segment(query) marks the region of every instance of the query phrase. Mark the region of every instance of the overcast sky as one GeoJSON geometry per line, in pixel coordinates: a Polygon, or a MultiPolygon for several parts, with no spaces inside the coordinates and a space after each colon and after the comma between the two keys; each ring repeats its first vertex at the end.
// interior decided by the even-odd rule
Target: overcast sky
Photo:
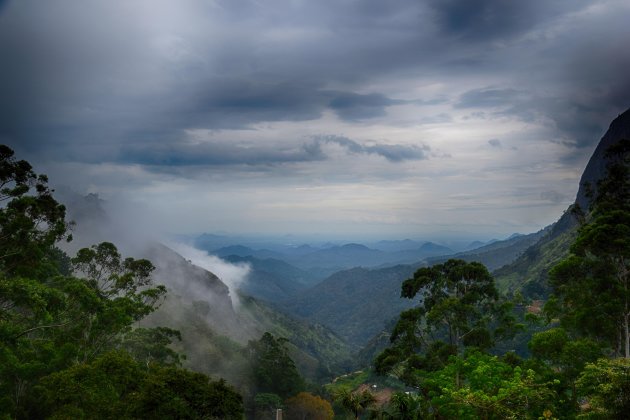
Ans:
{"type": "Polygon", "coordinates": [[[0,140],[50,176],[53,185],[67,185],[82,193],[94,192],[106,199],[139,209],[169,232],[294,233],[354,237],[420,238],[453,232],[485,238],[517,232],[529,233],[555,221],[574,199],[582,169],[611,120],[630,106],[630,3],[626,0],[314,0],[0,0],[0,140]]]}

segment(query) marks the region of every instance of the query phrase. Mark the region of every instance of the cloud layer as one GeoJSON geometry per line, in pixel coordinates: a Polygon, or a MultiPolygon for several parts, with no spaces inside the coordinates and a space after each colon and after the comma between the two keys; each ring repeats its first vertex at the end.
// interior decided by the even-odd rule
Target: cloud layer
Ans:
{"type": "Polygon", "coordinates": [[[239,229],[244,223],[224,225],[204,220],[202,209],[215,208],[217,200],[237,218],[253,217],[238,207],[265,208],[270,200],[291,204],[274,210],[278,220],[258,211],[259,226],[284,231],[299,224],[294,200],[314,205],[308,195],[295,194],[295,190],[325,188],[358,201],[319,200],[319,213],[332,221],[303,219],[317,230],[358,230],[422,232],[432,216],[437,224],[489,226],[497,232],[535,228],[552,221],[575,193],[580,170],[611,119],[630,106],[630,57],[627,52],[629,4],[621,0],[507,2],[500,0],[398,0],[388,1],[212,0],[57,1],[0,1],[0,138],[62,181],[76,183],[78,188],[107,195],[129,195],[149,206],[163,206],[162,212],[182,211],[167,194],[195,191],[211,182],[222,182],[206,190],[190,214],[184,230],[239,229]],[[454,208],[462,195],[474,192],[475,211],[458,210],[448,217],[441,207],[454,208]],[[229,195],[251,198],[225,203],[229,195]],[[260,198],[261,185],[271,194],[260,198]],[[355,193],[369,190],[378,197],[355,193]],[[538,205],[534,216],[528,206],[538,205]]]}

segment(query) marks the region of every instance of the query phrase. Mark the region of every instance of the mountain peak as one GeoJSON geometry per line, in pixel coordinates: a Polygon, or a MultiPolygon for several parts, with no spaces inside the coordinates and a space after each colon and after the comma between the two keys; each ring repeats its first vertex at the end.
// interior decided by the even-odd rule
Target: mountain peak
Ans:
{"type": "Polygon", "coordinates": [[[628,109],[612,121],[609,128],[600,141],[589,161],[582,175],[578,192],[576,199],[576,203],[584,210],[588,210],[590,201],[587,195],[588,186],[594,189],[598,181],[604,177],[608,161],[605,157],[605,153],[608,148],[613,145],[624,139],[630,139],[630,109],[628,109]]]}
{"type": "Polygon", "coordinates": [[[356,243],[349,243],[340,247],[341,249],[350,250],[354,250],[361,251],[370,250],[370,248],[369,248],[364,245],[356,243]]]}

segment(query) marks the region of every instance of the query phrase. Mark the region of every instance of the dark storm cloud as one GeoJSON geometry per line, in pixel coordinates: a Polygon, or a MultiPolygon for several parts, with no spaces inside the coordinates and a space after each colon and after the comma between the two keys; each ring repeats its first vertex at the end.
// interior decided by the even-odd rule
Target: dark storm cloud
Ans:
{"type": "MultiPolygon", "coordinates": [[[[47,2],[0,2],[0,140],[55,158],[88,161],[114,160],[141,161],[138,151],[153,147],[158,151],[149,161],[176,165],[195,160],[195,156],[165,157],[172,146],[187,149],[185,129],[244,129],[258,123],[284,121],[316,121],[328,110],[347,123],[369,123],[369,119],[387,117],[388,107],[401,104],[436,104],[428,98],[402,101],[384,90],[366,89],[374,79],[395,82],[400,75],[447,83],[472,76],[481,80],[478,87],[462,94],[449,92],[455,108],[511,115],[526,121],[547,118],[557,126],[558,140],[578,149],[594,144],[612,109],[622,110],[630,93],[630,81],[624,43],[613,49],[607,37],[593,38],[587,29],[570,34],[572,45],[568,50],[563,39],[530,44],[531,57],[493,46],[492,41],[515,38],[586,5],[587,1],[428,0],[290,2],[278,0],[263,2],[249,0],[150,2],[143,7],[95,0],[47,2]],[[536,72],[528,72],[518,87],[494,88],[492,78],[517,71],[526,66],[535,66],[536,72]],[[559,86],[546,97],[529,92],[540,85],[559,86]],[[153,17],[152,10],[164,7],[186,12],[180,17],[173,13],[153,17]]],[[[262,161],[313,161],[322,157],[304,150],[300,142],[278,154],[274,141],[255,149],[262,161]]],[[[383,145],[364,147],[361,154],[377,154],[393,162],[424,155],[422,149],[383,145]]],[[[203,152],[200,156],[225,156],[227,162],[256,161],[247,151],[230,148],[203,152]],[[230,154],[237,152],[246,154],[242,160],[230,154]]],[[[622,16],[598,23],[610,30],[627,26],[622,16]]],[[[418,113],[417,124],[431,122],[431,116],[418,113]]],[[[440,122],[448,122],[450,117],[442,112],[440,122]]]]}
{"type": "Polygon", "coordinates": [[[588,1],[540,0],[517,1],[501,0],[430,0],[429,3],[434,11],[435,19],[440,29],[446,34],[465,38],[474,42],[505,38],[520,34],[545,21],[550,20],[561,14],[580,9],[588,1]]]}
{"type": "Polygon", "coordinates": [[[265,121],[298,121],[313,120],[320,117],[326,105],[326,98],[320,91],[317,86],[292,82],[258,82],[251,80],[243,80],[233,79],[210,82],[207,92],[200,96],[189,104],[190,109],[183,109],[176,114],[181,120],[178,124],[183,128],[187,127],[208,128],[242,128],[254,123],[265,121]]]}
{"type": "Polygon", "coordinates": [[[152,166],[204,166],[227,165],[267,165],[324,160],[326,156],[317,145],[305,144],[294,147],[277,148],[272,149],[259,146],[251,146],[247,147],[225,143],[209,143],[195,144],[181,142],[170,144],[154,144],[127,146],[123,147],[120,160],[124,163],[131,163],[152,166]]]}
{"type": "Polygon", "coordinates": [[[411,160],[420,160],[427,159],[430,149],[427,145],[415,146],[377,143],[373,142],[368,145],[363,145],[346,137],[340,136],[328,135],[326,136],[314,136],[308,141],[286,145],[276,145],[272,148],[258,144],[239,144],[227,141],[217,141],[193,142],[186,140],[175,142],[158,144],[152,143],[140,143],[129,146],[123,146],[118,162],[155,166],[205,166],[238,165],[263,166],[293,163],[321,161],[329,159],[324,146],[331,144],[337,145],[350,154],[378,155],[393,163],[411,160]]]}
{"type": "Polygon", "coordinates": [[[349,92],[326,90],[315,84],[294,82],[260,83],[249,80],[222,80],[211,84],[209,91],[192,103],[189,111],[179,114],[185,120],[179,125],[212,128],[242,128],[254,123],[264,121],[306,121],[320,118],[324,110],[331,109],[343,120],[352,121],[364,120],[385,115],[388,106],[404,103],[407,101],[392,99],[380,93],[360,94],[349,92]]]}
{"type": "MultiPolygon", "coordinates": [[[[608,30],[604,26],[597,28],[591,28],[571,59],[565,63],[565,74],[573,90],[568,97],[570,101],[568,105],[563,106],[562,101],[555,101],[548,107],[559,129],[566,133],[567,141],[574,143],[577,148],[591,146],[598,141],[613,118],[630,107],[630,56],[627,51],[627,38],[630,34],[630,28],[626,27],[621,33],[614,36],[608,36],[608,30]]],[[[608,24],[612,28],[626,20],[623,16],[615,16],[608,24]]]]}
{"type": "Polygon", "coordinates": [[[329,105],[337,114],[340,118],[351,121],[361,120],[385,115],[385,109],[389,106],[402,103],[402,101],[393,100],[382,94],[358,94],[347,92],[337,92],[334,96],[329,105]]]}

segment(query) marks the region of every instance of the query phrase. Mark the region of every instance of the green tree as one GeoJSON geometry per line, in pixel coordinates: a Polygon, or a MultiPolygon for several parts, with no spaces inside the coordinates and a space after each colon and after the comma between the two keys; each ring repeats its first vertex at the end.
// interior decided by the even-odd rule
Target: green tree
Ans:
{"type": "Polygon", "coordinates": [[[334,413],[332,407],[329,402],[320,397],[307,392],[300,392],[299,394],[286,400],[286,415],[288,419],[303,420],[332,420],[334,417],[334,413]]]}
{"type": "MultiPolygon", "coordinates": [[[[384,350],[375,360],[375,367],[378,373],[383,374],[402,362],[406,363],[405,377],[409,375],[409,369],[420,369],[431,370],[441,368],[451,354],[462,353],[465,347],[484,349],[491,348],[496,339],[508,336],[519,327],[511,313],[511,304],[501,302],[492,277],[481,263],[452,259],[442,264],[421,268],[415,272],[413,278],[403,281],[401,296],[410,299],[419,298],[420,304],[415,308],[402,312],[392,332],[390,339],[393,345],[384,350]]],[[[402,378],[409,383],[414,383],[413,378],[402,378]]]]}
{"type": "Polygon", "coordinates": [[[4,202],[0,212],[0,418],[151,418],[151,410],[182,414],[181,418],[242,418],[242,398],[223,382],[210,382],[206,376],[163,364],[177,365],[180,357],[167,346],[178,333],[166,328],[133,330],[133,325],[156,308],[164,295],[165,287],[151,285],[152,264],[148,261],[121,257],[113,243],[105,243],[81,250],[72,261],[55,246],[58,241],[69,238],[64,207],[54,200],[45,176],[35,174],[28,162],[16,160],[9,148],[0,145],[0,201],[4,202]]]}
{"type": "Polygon", "coordinates": [[[157,366],[150,370],[146,380],[141,383],[139,390],[132,403],[132,413],[134,418],[149,419],[167,418],[190,419],[206,419],[210,418],[229,419],[242,419],[244,411],[242,397],[230,386],[224,380],[210,381],[206,375],[175,367],[157,366]]]}
{"type": "Polygon", "coordinates": [[[288,340],[280,337],[276,338],[270,332],[265,332],[260,340],[249,342],[245,350],[249,358],[252,368],[253,381],[258,392],[273,393],[285,398],[295,394],[305,388],[305,384],[303,379],[300,375],[294,362],[291,358],[287,346],[288,340]]]}
{"type": "Polygon", "coordinates": [[[165,327],[157,327],[155,328],[136,328],[122,337],[121,346],[124,349],[136,360],[148,366],[150,363],[158,363],[162,365],[180,365],[182,356],[168,346],[176,339],[181,342],[181,332],[165,327]]]}
{"type": "Polygon", "coordinates": [[[571,338],[567,332],[561,328],[552,328],[552,329],[534,334],[529,344],[533,357],[543,361],[551,367],[556,376],[562,380],[562,388],[566,390],[571,397],[569,410],[573,412],[577,411],[578,407],[578,396],[576,390],[576,381],[587,363],[593,362],[603,355],[600,346],[595,342],[587,338],[571,338]]]}
{"type": "Polygon", "coordinates": [[[497,357],[475,351],[462,356],[452,356],[447,366],[443,369],[427,374],[421,386],[431,405],[431,411],[436,418],[479,419],[495,419],[520,418],[537,419],[542,416],[544,411],[555,412],[554,401],[556,397],[550,384],[537,381],[535,371],[510,364],[497,357]]]}
{"type": "Polygon", "coordinates": [[[625,140],[608,150],[606,155],[609,160],[607,167],[607,176],[598,183],[590,213],[584,217],[576,239],[570,249],[571,255],[554,267],[550,273],[550,283],[556,296],[546,308],[553,315],[559,316],[562,323],[568,329],[587,335],[607,344],[616,353],[630,357],[630,239],[630,154],[630,141],[625,140]]]}
{"type": "Polygon", "coordinates": [[[361,414],[362,413],[371,407],[376,403],[376,399],[372,393],[368,390],[356,391],[344,387],[337,390],[333,397],[333,399],[339,403],[358,420],[361,414]]]}
{"type": "Polygon", "coordinates": [[[255,410],[256,418],[261,420],[266,419],[273,420],[276,416],[276,410],[281,409],[284,407],[282,399],[276,394],[270,393],[257,393],[254,398],[254,406],[255,410]]]}
{"type": "Polygon", "coordinates": [[[80,322],[73,322],[72,332],[79,345],[79,352],[78,356],[81,361],[87,361],[118,343],[124,333],[130,333],[133,324],[154,311],[166,292],[165,286],[155,286],[151,285],[151,274],[155,267],[148,260],[128,258],[123,259],[117,249],[112,243],[105,242],[97,245],[79,250],[72,262],[74,270],[88,286],[95,296],[94,302],[82,311],[80,322]]]}
{"type": "Polygon", "coordinates": [[[388,419],[411,420],[422,420],[430,417],[429,405],[422,396],[406,392],[395,392],[392,396],[388,405],[382,414],[382,417],[388,419]]]}
{"type": "Polygon", "coordinates": [[[630,412],[630,359],[623,358],[619,359],[600,359],[596,362],[587,364],[577,383],[578,394],[587,399],[587,404],[583,405],[584,411],[577,418],[600,419],[627,419],[630,412]]]}
{"type": "Polygon", "coordinates": [[[134,398],[146,376],[146,372],[125,352],[111,352],[103,355],[89,364],[83,363],[74,365],[66,369],[55,372],[41,379],[35,389],[35,396],[30,403],[34,408],[29,417],[50,418],[72,418],[76,419],[99,418],[130,418],[130,400],[134,398]]]}
{"type": "Polygon", "coordinates": [[[410,299],[420,297],[421,302],[419,314],[413,317],[418,319],[420,314],[424,315],[425,323],[423,333],[435,337],[441,334],[446,334],[446,342],[461,351],[465,345],[486,348],[491,347],[493,339],[488,328],[498,308],[499,298],[493,278],[481,263],[452,259],[442,264],[421,268],[415,272],[413,278],[407,280],[403,283],[401,296],[410,299]]]}
{"type": "Polygon", "coordinates": [[[70,240],[71,236],[68,232],[69,224],[65,220],[65,207],[54,199],[48,185],[47,176],[36,174],[28,162],[15,159],[13,150],[4,145],[0,145],[0,203],[5,203],[0,209],[0,272],[9,277],[16,276],[42,279],[58,272],[60,260],[55,244],[62,239],[70,240]]]}
{"type": "Polygon", "coordinates": [[[219,418],[224,419],[241,419],[243,415],[242,397],[223,381],[210,381],[207,376],[176,367],[169,367],[152,364],[147,368],[138,363],[126,352],[116,351],[103,354],[90,363],[81,363],[64,370],[56,372],[42,379],[36,389],[36,399],[32,400],[35,411],[30,414],[34,417],[87,419],[94,418],[169,418],[192,419],[219,418]]]}

